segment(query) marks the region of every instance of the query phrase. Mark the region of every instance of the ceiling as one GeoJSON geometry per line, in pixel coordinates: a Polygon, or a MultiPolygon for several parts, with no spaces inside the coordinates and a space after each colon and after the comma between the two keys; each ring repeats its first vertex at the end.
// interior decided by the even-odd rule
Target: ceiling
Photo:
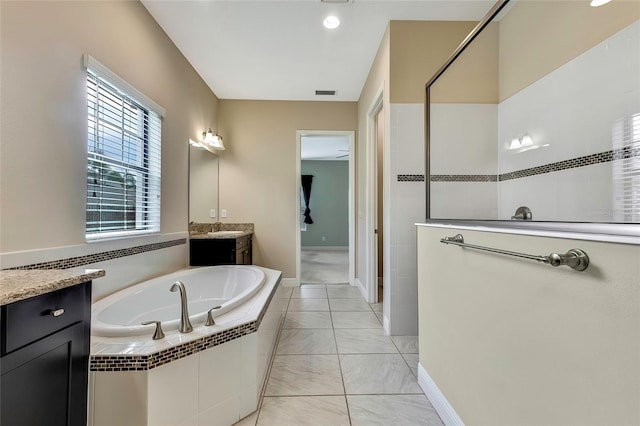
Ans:
{"type": "Polygon", "coordinates": [[[350,136],[320,135],[303,135],[301,138],[301,160],[334,161],[349,161],[350,136]]]}
{"type": "Polygon", "coordinates": [[[308,100],[357,101],[367,77],[389,20],[480,20],[495,1],[475,0],[355,0],[348,3],[326,3],[319,0],[257,1],[233,0],[142,0],[143,4],[217,96],[221,99],[308,100]],[[342,23],[336,30],[326,30],[321,22],[330,14],[337,16],[342,23]],[[336,96],[315,96],[315,90],[336,90],[336,96]]]}

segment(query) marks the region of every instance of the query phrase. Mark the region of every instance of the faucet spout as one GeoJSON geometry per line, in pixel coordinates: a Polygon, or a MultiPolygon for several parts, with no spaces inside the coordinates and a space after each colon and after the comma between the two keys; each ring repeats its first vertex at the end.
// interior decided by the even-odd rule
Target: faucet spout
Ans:
{"type": "Polygon", "coordinates": [[[184,285],[181,281],[177,281],[171,286],[170,291],[173,292],[179,291],[180,296],[181,300],[181,317],[179,327],[179,331],[182,333],[188,333],[194,330],[189,318],[187,303],[187,299],[186,290],[184,285]]]}

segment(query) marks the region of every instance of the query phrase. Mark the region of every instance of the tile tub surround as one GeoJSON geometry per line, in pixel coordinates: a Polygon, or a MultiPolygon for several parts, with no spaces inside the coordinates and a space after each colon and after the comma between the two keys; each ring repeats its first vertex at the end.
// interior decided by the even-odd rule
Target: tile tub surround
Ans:
{"type": "MultiPolygon", "coordinates": [[[[269,364],[286,310],[286,304],[281,303],[280,271],[265,270],[267,280],[260,292],[233,312],[216,317],[216,325],[206,329],[215,329],[209,337],[203,337],[204,325],[195,325],[193,333],[181,334],[176,331],[168,332],[165,339],[158,341],[147,340],[135,341],[125,338],[112,339],[94,338],[91,351],[110,351],[119,354],[111,359],[122,358],[124,365],[134,359],[145,359],[137,353],[147,354],[157,349],[150,359],[161,353],[171,358],[170,362],[137,371],[90,371],[90,405],[89,424],[93,426],[129,424],[144,425],[161,425],[211,424],[230,425],[257,410],[269,364]],[[109,345],[98,340],[113,340],[109,345]],[[172,350],[168,345],[176,345],[172,350]]],[[[93,361],[100,356],[93,354],[93,361]]]]}
{"type": "Polygon", "coordinates": [[[190,238],[233,238],[254,233],[254,223],[226,223],[217,222],[213,223],[189,223],[189,232],[190,238]],[[233,235],[209,236],[208,233],[218,231],[243,231],[245,234],[233,235]]]}
{"type": "Polygon", "coordinates": [[[278,289],[281,278],[281,272],[264,268],[260,268],[266,274],[266,281],[256,295],[235,309],[225,314],[215,317],[216,325],[207,327],[203,324],[194,324],[194,331],[184,335],[177,330],[165,331],[165,339],[153,341],[151,336],[109,337],[91,336],[91,346],[90,367],[91,371],[142,371],[152,369],[179,359],[242,337],[257,331],[270,303],[278,289]]]}
{"type": "Polygon", "coordinates": [[[278,300],[288,302],[287,315],[289,328],[282,329],[259,410],[239,422],[235,426],[279,426],[358,425],[439,426],[443,423],[417,384],[417,348],[417,336],[386,336],[380,321],[368,324],[371,328],[337,328],[345,315],[373,314],[380,306],[367,304],[359,294],[357,288],[347,285],[319,285],[307,286],[303,284],[297,291],[282,288],[278,300]]]}
{"type": "Polygon", "coordinates": [[[105,276],[105,271],[101,269],[95,269],[73,268],[75,269],[53,270],[55,269],[41,270],[6,270],[0,271],[0,305],[4,305],[20,301],[28,298],[37,296],[57,290],[93,280],[105,276]]]}

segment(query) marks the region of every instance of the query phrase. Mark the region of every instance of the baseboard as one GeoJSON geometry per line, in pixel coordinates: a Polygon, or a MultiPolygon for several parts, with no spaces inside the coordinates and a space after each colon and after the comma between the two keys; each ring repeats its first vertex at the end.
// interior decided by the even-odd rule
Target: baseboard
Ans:
{"type": "Polygon", "coordinates": [[[300,285],[300,280],[296,278],[282,278],[280,284],[284,287],[299,287],[300,285]]]}
{"type": "MultiPolygon", "coordinates": [[[[361,294],[366,295],[367,293],[366,288],[359,278],[355,278],[355,284],[359,289],[361,293],[361,294]]],[[[366,300],[366,297],[365,298],[366,300]]]]}
{"type": "Polygon", "coordinates": [[[462,420],[458,415],[453,407],[449,402],[433,380],[421,364],[420,362],[418,365],[418,383],[442,420],[446,426],[465,426],[462,420]]]}

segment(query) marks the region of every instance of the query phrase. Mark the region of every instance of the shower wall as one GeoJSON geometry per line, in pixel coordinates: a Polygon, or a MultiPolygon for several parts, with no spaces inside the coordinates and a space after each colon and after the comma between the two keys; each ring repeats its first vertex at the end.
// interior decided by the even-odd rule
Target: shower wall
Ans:
{"type": "Polygon", "coordinates": [[[518,206],[525,205],[532,209],[534,220],[549,221],[616,222],[640,220],[640,207],[634,205],[640,203],[640,193],[624,190],[624,185],[640,187],[640,177],[631,176],[640,172],[640,63],[640,20],[632,24],[500,103],[498,107],[499,197],[499,218],[508,220],[518,206]],[[529,135],[532,141],[530,145],[511,147],[511,140],[529,135]]]}
{"type": "MultiPolygon", "coordinates": [[[[473,90],[465,94],[452,89],[453,83],[468,84],[468,72],[479,48],[472,43],[431,88],[430,121],[430,217],[436,219],[509,220],[519,206],[527,206],[533,211],[533,220],[579,222],[640,222],[640,71],[640,5],[633,21],[626,17],[596,42],[581,41],[581,53],[562,51],[546,68],[556,66],[550,71],[545,68],[530,74],[512,65],[527,60],[535,68],[542,46],[527,46],[527,55],[508,45],[520,25],[514,26],[510,16],[501,21],[498,34],[493,27],[486,36],[479,36],[483,53],[489,49],[495,50],[496,74],[486,86],[493,87],[495,77],[497,81],[495,103],[487,96],[479,102],[473,90]]],[[[527,2],[518,4],[510,11],[532,15],[540,5],[527,2]]],[[[577,5],[569,5],[570,11],[578,13],[577,5]]],[[[581,20],[582,28],[590,22],[581,20]]]]}
{"type": "Polygon", "coordinates": [[[476,219],[498,219],[498,187],[496,175],[497,159],[496,141],[498,136],[498,106],[494,104],[461,104],[432,104],[431,111],[430,153],[432,157],[430,175],[431,216],[438,218],[476,219]]]}

